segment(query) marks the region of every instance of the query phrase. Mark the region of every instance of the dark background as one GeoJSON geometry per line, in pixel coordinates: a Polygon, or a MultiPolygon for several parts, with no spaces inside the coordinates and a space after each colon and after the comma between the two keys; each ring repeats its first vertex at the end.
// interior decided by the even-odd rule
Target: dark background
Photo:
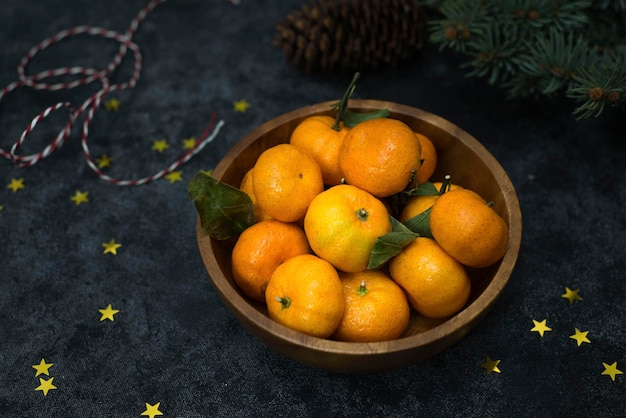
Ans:
{"type": "MultiPolygon", "coordinates": [[[[394,101],[438,114],[472,134],[499,160],[517,189],[523,216],[523,239],[518,262],[508,285],[488,316],[465,338],[440,355],[405,369],[367,375],[337,374],[300,365],[270,350],[242,328],[220,301],[204,270],[195,241],[195,210],[186,193],[186,184],[197,171],[213,168],[231,146],[260,123],[301,106],[339,98],[352,75],[308,75],[293,68],[272,44],[275,23],[304,2],[243,0],[238,7],[226,0],[169,0],[150,13],[134,35],[145,62],[136,88],[109,94],[122,102],[118,113],[99,108],[89,131],[89,146],[94,158],[106,153],[114,158],[106,174],[123,179],[146,177],[165,167],[182,155],[182,139],[202,134],[213,112],[226,123],[214,141],[182,168],[184,181],[171,183],[164,178],[140,187],[117,187],[98,178],[85,162],[79,141],[84,114],[78,119],[65,146],[27,170],[0,158],[0,355],[0,417],[133,417],[159,402],[163,416],[473,416],[479,417],[538,416],[625,416],[626,376],[602,376],[604,362],[626,372],[625,290],[626,205],[626,141],[622,114],[608,111],[599,119],[576,122],[571,115],[573,104],[563,100],[507,101],[503,93],[479,80],[465,78],[457,57],[428,46],[421,56],[401,66],[364,73],[353,97],[394,101]],[[53,364],[49,376],[36,376],[33,367],[43,358],[53,364]],[[499,373],[487,374],[481,365],[487,357],[501,360],[499,373]],[[113,321],[100,321],[99,311],[109,304],[120,311],[113,321]],[[582,300],[571,304],[561,297],[566,288],[579,289],[582,300]],[[571,336],[576,328],[587,332],[591,343],[578,346],[571,336]],[[55,391],[36,391],[40,377],[54,378],[55,391]],[[161,154],[151,151],[153,140],[166,138],[171,147],[161,154]],[[104,254],[102,244],[113,239],[122,244],[116,255],[104,254]],[[553,328],[542,337],[531,330],[535,318],[553,328]],[[70,198],[77,190],[88,191],[89,202],[77,206],[70,198]],[[13,179],[24,178],[25,188],[14,193],[6,187],[13,179]],[[233,111],[233,102],[244,99],[252,105],[243,113],[233,111]]],[[[79,1],[75,0],[3,0],[0,10],[0,85],[17,81],[17,64],[30,48],[58,31],[79,25],[91,25],[123,32],[145,3],[140,0],[79,1]]],[[[99,88],[98,82],[71,91],[47,92],[21,88],[0,101],[0,147],[8,151],[34,116],[51,104],[65,99],[78,106],[99,88]]],[[[119,46],[113,41],[81,34],[46,49],[27,66],[28,75],[50,68],[78,65],[101,68],[108,64],[119,46]]],[[[61,110],[40,123],[24,145],[21,155],[42,151],[65,121],[68,113],[61,110]]],[[[118,83],[129,78],[132,61],[130,55],[110,80],[118,83]]]]}

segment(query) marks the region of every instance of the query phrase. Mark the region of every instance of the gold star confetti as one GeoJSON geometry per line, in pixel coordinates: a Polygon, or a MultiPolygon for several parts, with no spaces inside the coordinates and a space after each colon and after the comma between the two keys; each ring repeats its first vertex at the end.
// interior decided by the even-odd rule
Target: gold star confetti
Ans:
{"type": "Polygon", "coordinates": [[[90,192],[81,192],[80,190],[76,190],[75,195],[69,198],[73,201],[74,201],[77,206],[81,204],[82,203],[86,203],[89,201],[88,198],[88,193],[90,192]]]}
{"type": "Polygon", "coordinates": [[[32,365],[32,366],[36,371],[35,377],[39,376],[40,374],[44,374],[48,376],[49,376],[49,368],[53,366],[53,363],[46,363],[43,357],[38,365],[32,365]]]}
{"type": "Polygon", "coordinates": [[[570,289],[571,288],[565,287],[565,292],[561,297],[569,300],[570,304],[572,304],[576,301],[582,301],[582,298],[578,295],[579,290],[578,289],[574,290],[570,289]]]}
{"type": "Polygon", "coordinates": [[[544,319],[544,320],[540,322],[533,319],[534,327],[529,331],[535,331],[539,333],[542,338],[544,336],[544,332],[553,330],[551,328],[547,326],[546,321],[548,320],[544,319]]]}
{"type": "Polygon", "coordinates": [[[488,356],[487,355],[485,362],[481,364],[481,367],[485,369],[487,375],[491,374],[491,372],[500,373],[501,373],[500,368],[499,370],[498,366],[501,361],[502,360],[493,360],[488,356]]]}
{"type": "Polygon", "coordinates": [[[184,139],[183,140],[183,149],[187,150],[192,149],[196,146],[196,142],[197,142],[196,138],[192,136],[192,137],[184,139]]]}
{"type": "Polygon", "coordinates": [[[240,101],[235,101],[233,104],[233,110],[236,112],[245,113],[250,106],[250,102],[249,104],[246,100],[238,100],[240,101]]]}
{"type": "Polygon", "coordinates": [[[154,405],[152,405],[148,403],[146,403],[146,410],[140,414],[143,416],[148,416],[151,418],[153,418],[158,415],[163,415],[163,413],[159,410],[160,402],[159,402],[154,405]]]}
{"type": "Polygon", "coordinates": [[[104,154],[95,160],[97,164],[98,168],[102,169],[103,168],[110,167],[112,162],[112,158],[106,154],[104,154]]]}
{"type": "Polygon", "coordinates": [[[580,346],[583,342],[586,343],[591,343],[591,342],[587,337],[587,335],[589,331],[582,332],[577,328],[575,328],[575,334],[568,337],[577,341],[577,346],[580,346]]]}
{"type": "Polygon", "coordinates": [[[107,243],[103,243],[102,245],[105,249],[104,248],[103,254],[111,253],[116,256],[117,249],[121,247],[122,245],[123,244],[116,243],[114,239],[111,239],[111,241],[107,243]]]}
{"type": "Polygon", "coordinates": [[[115,98],[113,98],[105,102],[105,107],[107,111],[118,111],[120,106],[121,102],[115,98]]]}
{"type": "Polygon", "coordinates": [[[162,139],[160,140],[155,140],[153,143],[152,150],[157,152],[162,153],[171,146],[168,144],[166,139],[162,139]]]}
{"type": "Polygon", "coordinates": [[[602,375],[609,375],[613,381],[615,381],[616,375],[621,374],[624,372],[618,369],[617,368],[617,362],[615,362],[610,365],[606,363],[602,362],[603,365],[605,369],[601,374],[602,375]]]}
{"type": "Polygon", "coordinates": [[[3,205],[0,205],[0,216],[2,211],[3,211],[4,207],[3,205]]]}
{"type": "Polygon", "coordinates": [[[165,176],[170,182],[170,184],[174,183],[178,181],[182,181],[182,171],[173,171],[165,176]]]}
{"type": "Polygon", "coordinates": [[[117,310],[113,309],[111,304],[110,304],[104,309],[98,309],[98,310],[101,314],[100,322],[101,321],[103,321],[107,319],[111,321],[114,321],[114,315],[120,312],[117,310]]]}
{"type": "Polygon", "coordinates": [[[51,379],[46,380],[42,378],[39,378],[40,384],[37,388],[34,389],[37,391],[42,391],[44,396],[47,396],[49,390],[57,389],[57,387],[53,385],[53,383],[54,377],[49,378],[51,379]]]}
{"type": "Polygon", "coordinates": [[[10,183],[7,186],[7,188],[12,190],[15,194],[18,190],[25,188],[24,181],[23,177],[18,179],[12,178],[10,183]]]}

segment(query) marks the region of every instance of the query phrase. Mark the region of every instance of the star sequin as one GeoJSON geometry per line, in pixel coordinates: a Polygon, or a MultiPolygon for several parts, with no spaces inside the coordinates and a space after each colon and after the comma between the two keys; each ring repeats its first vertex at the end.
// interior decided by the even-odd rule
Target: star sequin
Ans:
{"type": "Polygon", "coordinates": [[[34,389],[37,391],[42,391],[44,396],[48,396],[47,395],[50,390],[57,389],[57,387],[53,385],[53,383],[54,377],[49,378],[51,379],[46,380],[42,378],[39,378],[40,384],[37,388],[34,389]]]}
{"type": "Polygon", "coordinates": [[[1,212],[4,210],[4,206],[2,205],[0,205],[0,214],[1,216],[1,212]]]}
{"type": "Polygon", "coordinates": [[[121,102],[115,98],[113,98],[105,102],[105,107],[107,111],[118,111],[121,104],[121,102]]]}
{"type": "Polygon", "coordinates": [[[182,171],[174,171],[164,176],[169,180],[170,184],[174,183],[178,181],[182,181],[182,171]]]}
{"type": "Polygon", "coordinates": [[[500,373],[501,373],[500,368],[499,370],[498,366],[501,361],[502,360],[493,360],[488,356],[487,355],[485,362],[481,364],[481,367],[485,369],[487,375],[491,374],[491,372],[500,373]]]}
{"type": "Polygon", "coordinates": [[[76,190],[75,194],[71,197],[69,198],[73,201],[74,201],[77,206],[81,204],[82,203],[86,203],[89,201],[88,198],[88,193],[90,192],[81,192],[80,190],[76,190]]]}
{"type": "Polygon", "coordinates": [[[111,253],[116,256],[117,251],[122,245],[123,244],[116,243],[114,239],[111,239],[111,241],[107,243],[103,243],[102,245],[104,248],[103,254],[111,253]]]}
{"type": "Polygon", "coordinates": [[[569,300],[570,304],[572,304],[576,301],[582,301],[582,298],[578,295],[579,290],[578,289],[574,290],[570,289],[571,288],[565,287],[565,292],[561,297],[569,300]]]}
{"type": "Polygon", "coordinates": [[[183,140],[183,149],[187,150],[192,149],[196,146],[197,141],[195,137],[192,136],[192,137],[184,139],[183,140]]]}
{"type": "Polygon", "coordinates": [[[159,410],[160,402],[159,402],[154,405],[152,405],[148,403],[146,403],[146,410],[140,414],[143,416],[148,416],[151,418],[153,418],[158,415],[163,415],[163,413],[159,410]]]}
{"type": "Polygon", "coordinates": [[[591,342],[587,337],[588,331],[581,332],[578,328],[575,328],[575,334],[574,334],[568,337],[577,341],[577,346],[579,346],[583,343],[591,343],[591,342]]]}
{"type": "Polygon", "coordinates": [[[552,329],[551,328],[547,326],[546,321],[548,320],[544,319],[544,320],[540,322],[533,319],[534,327],[529,331],[537,332],[539,333],[541,337],[543,337],[545,332],[547,331],[551,331],[552,329]]]}
{"type": "Polygon", "coordinates": [[[25,188],[24,181],[23,177],[18,179],[12,178],[10,183],[6,187],[11,190],[15,193],[19,190],[25,188]]]}
{"type": "Polygon", "coordinates": [[[623,371],[617,369],[617,362],[615,362],[610,365],[606,363],[602,362],[603,365],[605,369],[601,374],[602,375],[609,375],[613,381],[615,381],[616,375],[623,374],[623,371]]]}
{"type": "Polygon", "coordinates": [[[53,363],[46,363],[43,357],[38,365],[32,365],[32,366],[36,371],[35,377],[39,376],[40,374],[44,374],[48,376],[49,376],[49,368],[53,366],[53,363]]]}
{"type": "Polygon", "coordinates": [[[102,169],[103,168],[110,167],[112,162],[112,158],[106,154],[104,154],[95,160],[97,164],[98,168],[102,169]]]}
{"type": "Polygon", "coordinates": [[[249,104],[246,100],[238,100],[240,101],[235,101],[233,104],[233,110],[236,112],[245,113],[250,106],[250,102],[249,104]]]}
{"type": "Polygon", "coordinates": [[[166,149],[170,148],[170,145],[168,144],[166,139],[161,139],[159,140],[155,140],[151,149],[156,152],[163,153],[166,149]]]}
{"type": "Polygon", "coordinates": [[[109,304],[106,308],[102,309],[98,309],[98,310],[101,314],[100,322],[101,321],[103,321],[107,319],[111,321],[114,321],[114,315],[120,312],[118,311],[120,310],[113,309],[111,304],[109,304]]]}

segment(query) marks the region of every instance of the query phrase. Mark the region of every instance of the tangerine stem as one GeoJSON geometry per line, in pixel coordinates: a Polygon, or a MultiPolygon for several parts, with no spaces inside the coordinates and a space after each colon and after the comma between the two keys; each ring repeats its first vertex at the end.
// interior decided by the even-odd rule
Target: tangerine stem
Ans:
{"type": "Polygon", "coordinates": [[[368,213],[366,209],[364,208],[359,208],[355,213],[357,217],[360,221],[366,221],[368,217],[368,213]]]}
{"type": "Polygon", "coordinates": [[[348,109],[348,101],[350,97],[356,88],[356,83],[361,75],[357,71],[354,75],[352,80],[345,92],[340,102],[335,106],[338,106],[338,110],[334,125],[333,124],[332,129],[339,131],[341,130],[340,124],[342,120],[343,121],[345,114],[348,109]]]}
{"type": "Polygon", "coordinates": [[[291,302],[290,298],[285,296],[286,297],[276,297],[275,300],[282,304],[281,309],[286,309],[290,307],[291,302]]]}
{"type": "Polygon", "coordinates": [[[365,296],[368,292],[368,288],[367,290],[365,281],[361,281],[360,285],[356,292],[358,296],[365,296]]]}
{"type": "Polygon", "coordinates": [[[450,187],[451,183],[451,177],[448,173],[448,175],[445,175],[442,185],[439,191],[439,195],[441,195],[448,191],[450,187]]]}

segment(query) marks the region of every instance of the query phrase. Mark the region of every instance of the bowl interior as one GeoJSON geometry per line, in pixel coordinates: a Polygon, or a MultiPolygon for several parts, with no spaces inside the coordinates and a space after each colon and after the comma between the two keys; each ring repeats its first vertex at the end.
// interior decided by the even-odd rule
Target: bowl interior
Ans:
{"type": "MultiPolygon", "coordinates": [[[[213,283],[225,303],[246,328],[269,345],[290,357],[316,366],[333,367],[314,358],[303,357],[301,348],[306,347],[316,352],[334,353],[333,361],[342,361],[341,353],[352,356],[365,356],[372,354],[411,352],[413,361],[429,357],[446,348],[467,333],[484,315],[499,295],[508,280],[516,260],[521,239],[521,217],[518,200],[508,176],[490,153],[474,138],[459,128],[439,117],[417,109],[393,103],[371,100],[351,100],[350,110],[365,111],[386,108],[391,111],[391,117],[403,121],[413,129],[431,138],[437,150],[438,162],[432,181],[441,181],[446,174],[452,175],[452,182],[474,190],[486,200],[493,201],[493,207],[509,225],[509,249],[501,261],[487,268],[479,269],[468,269],[472,282],[472,292],[465,308],[452,318],[435,320],[424,317],[413,310],[409,326],[400,339],[381,343],[346,343],[309,337],[281,326],[269,319],[265,306],[248,298],[239,291],[232,278],[230,254],[235,240],[221,241],[213,240],[198,226],[198,242],[202,258],[213,283]],[[416,347],[424,349],[418,352],[412,351],[416,347]]],[[[263,124],[237,143],[222,160],[213,172],[214,177],[237,188],[245,174],[254,164],[258,156],[268,147],[289,141],[290,134],[300,121],[309,116],[325,114],[332,115],[330,107],[333,102],[325,102],[288,113],[263,124]]],[[[396,356],[398,363],[408,360],[396,356]]]]}

